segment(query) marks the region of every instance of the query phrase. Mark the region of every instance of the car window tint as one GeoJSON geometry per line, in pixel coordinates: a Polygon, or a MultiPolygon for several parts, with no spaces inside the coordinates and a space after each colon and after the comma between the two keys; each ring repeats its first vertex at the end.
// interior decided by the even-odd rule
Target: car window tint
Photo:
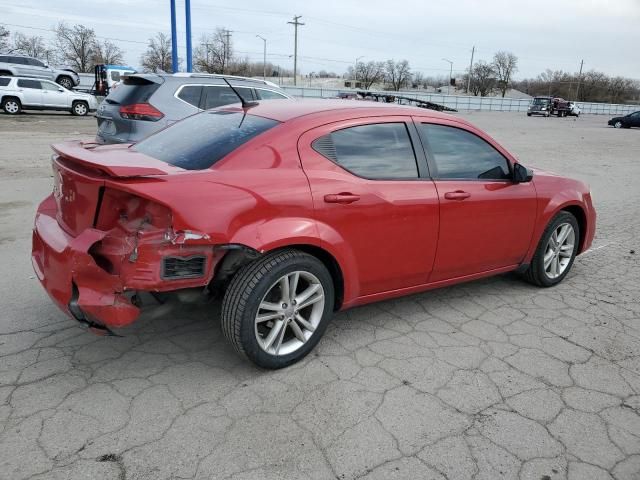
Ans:
{"type": "Polygon", "coordinates": [[[40,89],[41,89],[41,82],[36,80],[20,79],[19,79],[17,83],[17,86],[21,88],[40,89]]]}
{"type": "Polygon", "coordinates": [[[27,59],[28,64],[32,66],[43,67],[44,67],[44,64],[38,60],[36,59],[27,59]]]}
{"type": "MultiPolygon", "coordinates": [[[[227,86],[205,86],[203,94],[204,98],[202,108],[206,110],[217,107],[239,102],[237,95],[227,86]]],[[[250,88],[238,87],[234,85],[234,87],[242,96],[244,100],[249,102],[253,100],[253,95],[250,88]]]]}
{"type": "Polygon", "coordinates": [[[9,57],[5,56],[0,56],[0,62],[4,62],[8,63],[9,61],[9,57]]]}
{"type": "Polygon", "coordinates": [[[208,168],[225,156],[254,137],[279,124],[274,120],[238,112],[218,111],[210,111],[191,116],[145,139],[134,146],[134,150],[179,167],[190,170],[199,170],[208,168]]]}
{"type": "Polygon", "coordinates": [[[256,89],[260,98],[261,99],[265,100],[272,99],[285,99],[288,98],[280,93],[276,92],[270,90],[256,89]]]}
{"type": "Polygon", "coordinates": [[[57,91],[61,89],[62,88],[58,85],[51,82],[42,81],[41,83],[40,81],[43,90],[53,91],[57,91]]]}
{"type": "Polygon", "coordinates": [[[442,179],[510,179],[510,172],[506,158],[483,139],[467,131],[458,128],[441,125],[421,124],[419,128],[422,136],[426,138],[432,157],[436,172],[431,172],[434,177],[442,179]]]}
{"type": "Polygon", "coordinates": [[[10,82],[10,78],[3,77],[5,78],[0,78],[0,86],[8,86],[10,82]]]}
{"type": "Polygon", "coordinates": [[[405,123],[382,123],[351,127],[332,132],[329,136],[322,137],[314,142],[314,149],[356,175],[371,179],[413,179],[418,177],[417,163],[411,141],[405,123]]]}
{"type": "Polygon", "coordinates": [[[199,107],[202,90],[202,86],[196,85],[184,85],[178,94],[178,98],[196,107],[199,107]]]}

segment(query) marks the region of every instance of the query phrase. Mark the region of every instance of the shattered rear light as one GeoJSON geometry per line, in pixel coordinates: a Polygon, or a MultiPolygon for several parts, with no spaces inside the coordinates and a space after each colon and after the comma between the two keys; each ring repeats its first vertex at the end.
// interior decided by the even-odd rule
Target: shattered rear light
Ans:
{"type": "Polygon", "coordinates": [[[105,231],[110,230],[118,226],[130,231],[143,229],[158,230],[166,230],[170,228],[172,223],[171,211],[167,207],[141,197],[119,190],[108,188],[104,188],[101,193],[94,223],[95,228],[105,231]]]}
{"type": "Polygon", "coordinates": [[[119,112],[122,118],[134,120],[153,121],[157,121],[164,117],[164,114],[158,110],[152,105],[148,103],[137,103],[135,104],[125,105],[120,107],[119,112]]]}

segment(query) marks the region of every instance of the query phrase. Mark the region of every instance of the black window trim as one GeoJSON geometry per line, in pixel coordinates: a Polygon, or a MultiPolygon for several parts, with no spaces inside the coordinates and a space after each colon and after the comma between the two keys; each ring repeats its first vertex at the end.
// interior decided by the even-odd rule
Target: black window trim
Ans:
{"type": "MultiPolygon", "coordinates": [[[[414,124],[425,151],[427,164],[430,172],[437,173],[437,167],[434,160],[434,153],[425,134],[420,131],[419,124],[426,124],[430,125],[441,126],[458,129],[473,135],[487,144],[506,161],[509,171],[510,178],[513,176],[513,166],[510,160],[505,156],[490,143],[483,138],[468,129],[458,126],[419,119],[414,119],[414,124]]],[[[467,182],[488,182],[513,183],[512,178],[500,179],[470,178],[454,178],[440,177],[436,175],[430,178],[435,181],[467,182]]]]}
{"type": "MultiPolygon", "coordinates": [[[[372,181],[420,181],[431,180],[424,151],[420,142],[417,130],[410,117],[406,116],[406,120],[388,120],[383,117],[377,117],[374,122],[370,116],[361,123],[335,128],[313,139],[310,143],[311,148],[317,153],[335,165],[357,178],[372,181]],[[396,124],[404,124],[407,131],[411,147],[414,154],[414,159],[416,163],[417,177],[380,177],[374,178],[368,177],[355,173],[339,163],[327,157],[313,147],[313,143],[318,139],[338,131],[356,127],[372,125],[387,124],[391,123],[396,124]]],[[[344,120],[346,122],[356,119],[344,120]]]]}

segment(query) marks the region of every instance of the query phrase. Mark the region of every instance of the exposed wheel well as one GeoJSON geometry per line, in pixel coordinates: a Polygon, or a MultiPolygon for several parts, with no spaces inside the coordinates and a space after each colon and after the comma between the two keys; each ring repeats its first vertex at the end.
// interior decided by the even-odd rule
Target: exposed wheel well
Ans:
{"type": "Polygon", "coordinates": [[[575,217],[578,222],[580,233],[578,254],[583,252],[584,245],[584,241],[586,233],[587,226],[587,222],[586,215],[584,211],[581,207],[576,205],[568,206],[562,209],[568,212],[575,217]]]}
{"type": "Polygon", "coordinates": [[[293,248],[309,254],[319,259],[325,266],[331,275],[334,284],[335,294],[335,302],[334,309],[337,311],[342,305],[344,297],[344,279],[342,271],[336,259],[327,251],[317,246],[305,244],[301,244],[299,245],[290,245],[286,248],[293,248]]]}
{"type": "Polygon", "coordinates": [[[15,99],[21,105],[22,105],[20,100],[19,97],[17,97],[13,95],[6,95],[1,97],[0,98],[0,104],[1,104],[6,100],[11,99],[15,99]]]}

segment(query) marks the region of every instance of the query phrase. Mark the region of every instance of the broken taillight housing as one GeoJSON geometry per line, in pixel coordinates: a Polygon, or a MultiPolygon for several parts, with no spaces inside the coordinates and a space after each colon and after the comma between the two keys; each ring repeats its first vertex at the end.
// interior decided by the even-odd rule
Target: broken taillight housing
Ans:
{"type": "Polygon", "coordinates": [[[137,104],[124,105],[120,107],[119,112],[121,117],[127,119],[134,120],[153,121],[157,121],[164,117],[164,114],[157,109],[152,105],[148,103],[135,103],[137,104]]]}
{"type": "Polygon", "coordinates": [[[171,227],[172,221],[171,211],[167,207],[147,199],[119,190],[108,188],[104,188],[101,192],[94,222],[94,227],[100,230],[110,230],[118,226],[128,230],[138,230],[143,229],[157,230],[165,232],[171,227]]]}

